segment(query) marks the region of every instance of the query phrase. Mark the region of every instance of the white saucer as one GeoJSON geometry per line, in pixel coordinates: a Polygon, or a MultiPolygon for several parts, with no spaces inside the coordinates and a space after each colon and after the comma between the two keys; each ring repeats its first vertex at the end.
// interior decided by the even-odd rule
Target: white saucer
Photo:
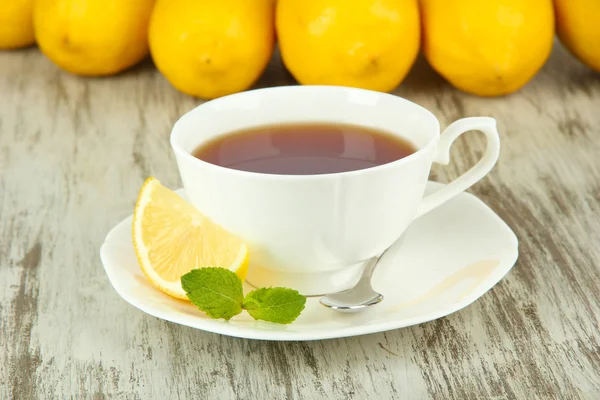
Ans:
{"type": "MultiPolygon", "coordinates": [[[[475,196],[464,193],[414,222],[405,233],[403,242],[389,251],[374,274],[372,287],[384,295],[384,302],[360,314],[342,314],[321,306],[316,297],[308,298],[305,309],[298,319],[288,326],[253,320],[245,311],[228,322],[210,319],[189,303],[172,298],[151,286],[139,268],[131,241],[131,216],[121,222],[109,232],[101,249],[101,258],[110,281],[118,294],[130,304],[155,317],[202,330],[237,337],[266,340],[313,340],[344,337],[378,332],[405,327],[437,319],[466,307],[488,291],[512,268],[518,256],[518,242],[514,233],[497,215],[475,196]]],[[[429,182],[428,191],[439,189],[440,184],[429,182]]]]}

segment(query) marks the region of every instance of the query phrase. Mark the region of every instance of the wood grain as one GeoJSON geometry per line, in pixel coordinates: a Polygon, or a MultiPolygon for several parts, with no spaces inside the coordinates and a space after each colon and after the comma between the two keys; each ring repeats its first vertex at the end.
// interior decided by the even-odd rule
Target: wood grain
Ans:
{"type": "MultiPolygon", "coordinates": [[[[600,78],[557,46],[548,64],[524,90],[504,98],[482,99],[454,90],[420,60],[397,93],[434,111],[444,126],[463,116],[489,115],[498,119],[502,137],[501,161],[489,177],[471,189],[487,203],[514,229],[520,240],[520,259],[511,273],[475,304],[446,318],[409,328],[352,338],[314,342],[274,343],[221,337],[152,318],[122,301],[108,283],[97,253],[107,230],[131,212],[137,190],[146,176],[154,174],[171,187],[181,186],[167,138],[174,120],[200,102],[177,92],[146,62],[127,73],[107,79],[83,79],[60,71],[35,49],[0,53],[0,399],[185,399],[189,398],[226,399],[369,399],[600,399],[600,161],[600,78]]],[[[483,149],[483,137],[468,133],[453,150],[453,165],[433,170],[433,177],[442,181],[451,179],[474,163],[483,149]]],[[[294,84],[277,58],[257,86],[294,84]]]]}

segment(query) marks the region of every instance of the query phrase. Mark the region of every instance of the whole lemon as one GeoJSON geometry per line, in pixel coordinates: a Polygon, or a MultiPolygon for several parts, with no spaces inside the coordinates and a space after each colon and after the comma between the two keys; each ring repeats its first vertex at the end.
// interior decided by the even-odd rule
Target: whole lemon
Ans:
{"type": "Polygon", "coordinates": [[[28,46],[35,42],[33,28],[32,16],[33,4],[33,0],[0,0],[0,49],[13,49],[28,46]]]}
{"type": "Polygon", "coordinates": [[[155,0],[36,0],[34,8],[34,26],[36,39],[41,50],[47,57],[60,67],[72,73],[91,76],[111,75],[122,71],[136,64],[148,54],[148,45],[147,40],[148,22],[155,0]]]}
{"type": "Polygon", "coordinates": [[[274,46],[274,8],[272,0],[158,0],[150,22],[149,38],[151,53],[156,66],[175,88],[189,95],[210,99],[245,90],[249,88],[259,77],[271,58],[274,46]]]}
{"type": "Polygon", "coordinates": [[[431,65],[454,86],[467,92],[482,96],[497,96],[514,92],[526,84],[544,64],[551,51],[554,33],[554,14],[551,0],[421,0],[421,8],[424,34],[423,43],[424,54],[431,65]]]}
{"type": "Polygon", "coordinates": [[[420,24],[417,0],[279,0],[277,5],[276,28],[283,62],[295,78],[302,84],[317,84],[349,86],[381,91],[391,91],[403,80],[413,63],[418,53],[420,41],[420,24]]]}
{"type": "Polygon", "coordinates": [[[580,60],[594,70],[600,72],[600,1],[596,0],[555,0],[555,7],[557,23],[557,32],[562,43],[580,60]]]}

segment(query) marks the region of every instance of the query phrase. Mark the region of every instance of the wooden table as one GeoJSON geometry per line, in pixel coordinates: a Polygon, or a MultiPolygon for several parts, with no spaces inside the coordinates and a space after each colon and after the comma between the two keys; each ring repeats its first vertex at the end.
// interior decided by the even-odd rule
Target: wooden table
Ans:
{"type": "MultiPolygon", "coordinates": [[[[170,187],[181,186],[168,138],[175,119],[201,102],[177,92],[148,62],[121,75],[105,79],[84,79],[60,71],[35,49],[0,53],[0,399],[187,399],[401,399],[535,399],[600,399],[600,92],[600,76],[586,68],[557,46],[550,61],[531,83],[515,95],[487,100],[461,93],[444,82],[421,59],[396,93],[433,110],[444,126],[463,116],[489,115],[498,118],[503,147],[500,162],[491,175],[470,190],[484,200],[513,228],[520,240],[520,258],[511,273],[473,305],[446,318],[414,327],[359,337],[315,342],[282,343],[253,341],[220,336],[169,323],[147,315],[124,302],[110,286],[97,254],[108,229],[132,212],[138,189],[146,177],[154,174],[170,187]]],[[[448,169],[435,168],[433,176],[442,182],[456,176],[478,158],[485,140],[476,134],[467,134],[453,150],[454,162],[448,169]]],[[[257,86],[294,84],[276,58],[257,86]]]]}

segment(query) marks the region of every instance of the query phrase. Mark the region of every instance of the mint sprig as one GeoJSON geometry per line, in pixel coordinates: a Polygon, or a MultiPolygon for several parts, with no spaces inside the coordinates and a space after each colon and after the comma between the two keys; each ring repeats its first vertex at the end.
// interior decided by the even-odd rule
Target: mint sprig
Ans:
{"type": "Polygon", "coordinates": [[[240,313],[245,309],[254,319],[283,324],[289,324],[297,318],[305,307],[306,298],[295,290],[286,288],[265,288],[257,289],[247,294],[244,299],[241,279],[233,272],[224,268],[204,268],[193,270],[181,277],[181,285],[191,302],[210,317],[215,319],[222,318],[227,320],[240,313]]]}

